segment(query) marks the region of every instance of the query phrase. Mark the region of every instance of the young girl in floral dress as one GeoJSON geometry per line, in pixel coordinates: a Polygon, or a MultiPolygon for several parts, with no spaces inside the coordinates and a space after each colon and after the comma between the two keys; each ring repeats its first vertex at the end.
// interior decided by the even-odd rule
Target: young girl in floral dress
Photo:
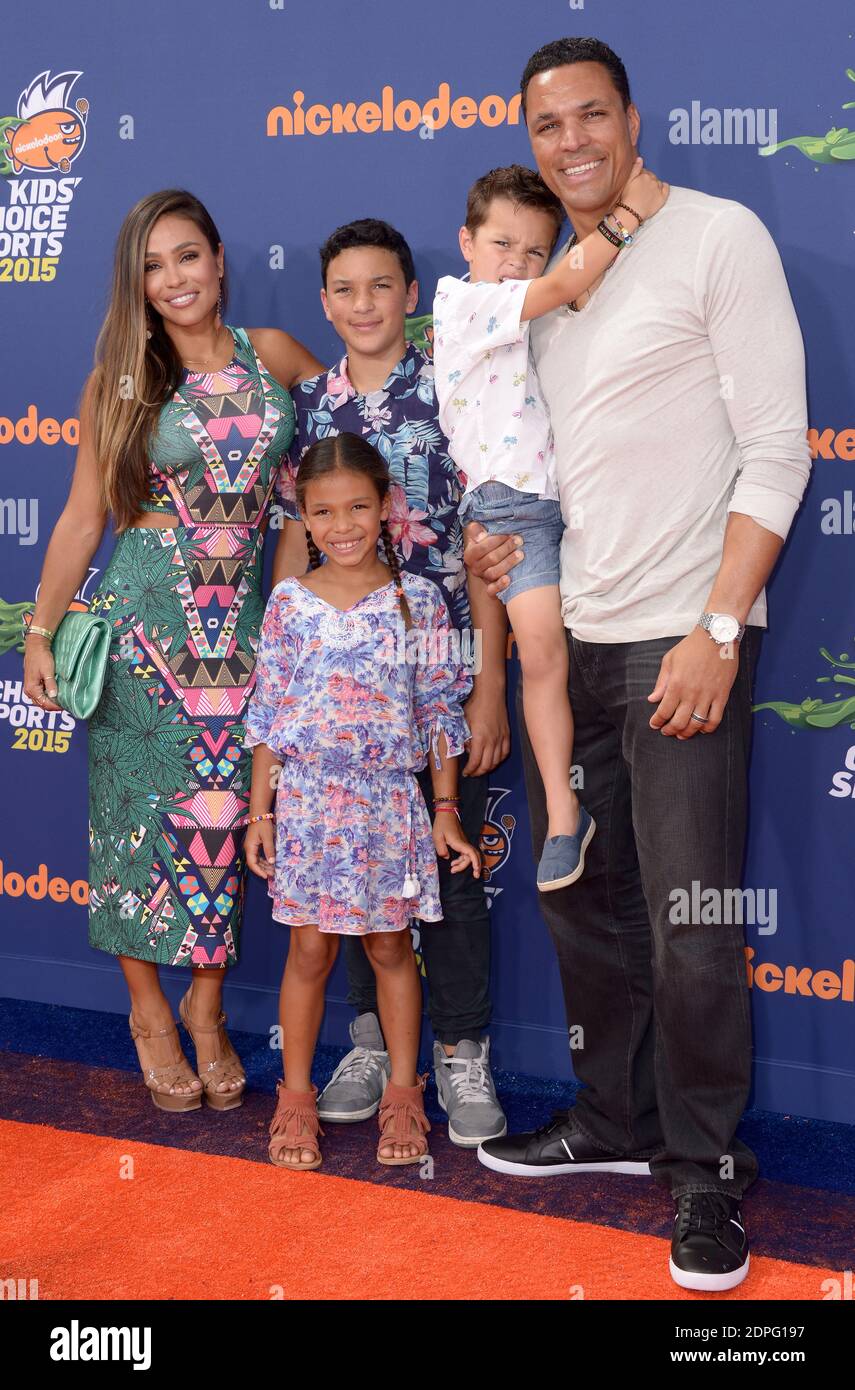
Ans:
{"type": "Polygon", "coordinates": [[[247,718],[246,745],[254,749],[246,859],[251,870],[268,881],[274,919],[293,927],[279,1001],[285,1078],[279,1082],[269,1150],[272,1163],[301,1170],[321,1165],[316,1095],[310,1072],[324,1005],[324,988],[343,934],[361,935],[377,979],[378,1005],[392,1065],[380,1112],[379,1162],[392,1165],[415,1163],[427,1151],[424,1082],[416,1073],[422,1004],[421,987],[409,929],[411,918],[441,921],[436,855],[453,855],[451,871],[480,873],[480,857],[462,831],[457,813],[457,760],[470,734],[461,708],[473,684],[455,649],[445,600],[432,580],[400,571],[388,527],[389,475],[382,457],[365,439],[345,433],[316,442],[302,459],[295,486],[313,568],[301,579],[289,578],[276,585],[267,604],[258,653],[257,682],[247,718]],[[414,774],[430,758],[434,797],[433,826],[414,774]],[[377,553],[381,539],[387,563],[377,553]]]}

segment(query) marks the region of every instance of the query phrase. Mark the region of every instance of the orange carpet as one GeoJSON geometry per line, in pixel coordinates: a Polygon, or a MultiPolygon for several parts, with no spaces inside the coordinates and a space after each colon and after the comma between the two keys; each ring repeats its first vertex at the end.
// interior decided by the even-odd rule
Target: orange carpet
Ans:
{"type": "MultiPolygon", "coordinates": [[[[0,1167],[3,1173],[4,1213],[0,1243],[0,1270],[4,1278],[39,1279],[39,1299],[379,1299],[704,1300],[710,1297],[679,1290],[667,1276],[668,1243],[660,1238],[435,1195],[397,1188],[317,1173],[295,1175],[262,1163],[0,1120],[0,1167]],[[133,1177],[121,1177],[132,1160],[133,1177]]],[[[745,1285],[718,1299],[822,1299],[821,1282],[840,1273],[758,1255],[745,1285]]]]}

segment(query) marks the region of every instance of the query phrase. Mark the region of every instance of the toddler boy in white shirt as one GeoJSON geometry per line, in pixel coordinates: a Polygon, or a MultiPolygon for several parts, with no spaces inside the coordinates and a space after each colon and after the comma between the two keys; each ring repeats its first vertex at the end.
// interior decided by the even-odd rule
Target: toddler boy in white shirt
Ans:
{"type": "Polygon", "coordinates": [[[534,171],[517,165],[490,171],[469,189],[465,224],[459,234],[461,251],[470,268],[470,281],[446,275],[439,281],[433,306],[435,382],[440,424],[449,442],[449,453],[467,480],[459,512],[462,522],[477,521],[489,531],[521,535],[524,555],[497,596],[507,605],[522,667],[525,723],[545,788],[549,822],[536,882],[540,891],[552,891],[574,882],[584,871],[585,851],[597,827],[571,788],[573,721],[567,695],[568,654],[559,598],[559,556],[564,527],[556,487],[555,456],[548,412],[529,351],[529,321],[566,304],[570,312],[605,273],[641,222],[662,206],[665,188],[637,162],[614,210],[547,275],[543,274],[557,239],[564,208],[534,171]]]}

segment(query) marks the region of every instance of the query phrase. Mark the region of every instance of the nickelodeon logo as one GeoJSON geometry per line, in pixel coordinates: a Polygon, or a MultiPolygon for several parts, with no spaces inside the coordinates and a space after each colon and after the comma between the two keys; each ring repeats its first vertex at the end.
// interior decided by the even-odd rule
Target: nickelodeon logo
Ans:
{"type": "Polygon", "coordinates": [[[855,461],[855,428],[850,427],[835,431],[832,427],[820,430],[813,428],[808,429],[807,437],[812,459],[821,458],[825,460],[839,459],[847,461],[855,461]]]}
{"type": "Polygon", "coordinates": [[[487,127],[519,124],[521,97],[519,92],[506,101],[501,95],[491,94],[478,99],[461,95],[452,102],[450,85],[444,82],[439,84],[437,95],[422,104],[410,97],[397,99],[392,85],[382,86],[379,101],[335,103],[329,106],[317,102],[305,107],[305,92],[296,89],[292,96],[292,108],[282,105],[271,108],[267,115],[266,134],[270,137],[356,133],[371,134],[376,132],[397,130],[407,133],[421,128],[426,138],[449,124],[461,129],[467,129],[478,123],[487,127]]]}
{"type": "Polygon", "coordinates": [[[25,878],[22,873],[6,869],[4,863],[0,859],[0,894],[15,898],[26,896],[38,900],[49,898],[54,902],[61,903],[69,900],[78,905],[87,906],[89,898],[89,886],[87,880],[79,879],[71,882],[60,876],[49,877],[47,866],[41,862],[37,871],[25,878]]]}
{"type": "Polygon", "coordinates": [[[814,970],[810,967],[780,966],[767,961],[754,965],[755,948],[746,947],[745,952],[749,987],[755,987],[765,992],[776,992],[781,990],[786,994],[826,1000],[840,999],[845,1002],[855,1002],[855,960],[847,959],[842,962],[840,973],[826,969],[814,970]]]}
{"type": "Polygon", "coordinates": [[[73,417],[60,421],[52,417],[39,418],[36,405],[31,403],[24,415],[15,421],[7,417],[0,416],[0,444],[5,445],[15,441],[28,446],[38,441],[49,446],[61,441],[76,447],[79,440],[79,420],[73,417]]]}

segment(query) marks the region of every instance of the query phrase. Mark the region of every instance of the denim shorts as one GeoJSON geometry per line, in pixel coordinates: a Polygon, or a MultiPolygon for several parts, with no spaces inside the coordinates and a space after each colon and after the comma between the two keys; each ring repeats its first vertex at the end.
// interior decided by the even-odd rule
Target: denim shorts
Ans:
{"type": "Polygon", "coordinates": [[[471,521],[479,522],[491,534],[517,534],[522,536],[524,556],[508,573],[510,584],[496,595],[505,603],[527,590],[549,585],[558,585],[560,576],[560,546],[564,530],[559,501],[539,498],[536,493],[523,492],[498,481],[487,481],[465,495],[459,513],[462,526],[471,521]]]}

